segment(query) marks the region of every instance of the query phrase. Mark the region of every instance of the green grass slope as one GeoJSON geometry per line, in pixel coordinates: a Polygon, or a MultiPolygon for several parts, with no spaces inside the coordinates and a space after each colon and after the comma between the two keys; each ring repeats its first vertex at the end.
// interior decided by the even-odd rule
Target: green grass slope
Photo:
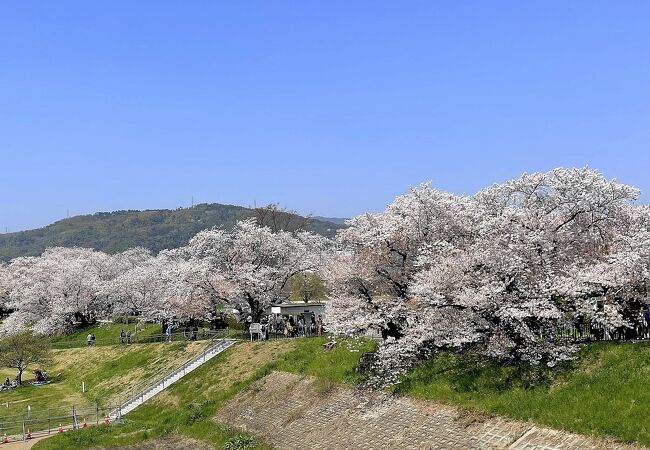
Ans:
{"type": "Polygon", "coordinates": [[[639,343],[599,343],[586,346],[580,353],[577,361],[560,370],[559,374],[551,381],[544,371],[525,365],[497,365],[488,361],[447,354],[442,354],[410,372],[398,388],[401,393],[418,397],[464,406],[519,419],[530,419],[538,423],[579,433],[611,436],[629,442],[635,441],[650,446],[650,428],[647,424],[648,411],[650,411],[650,343],[639,343]]]}
{"type": "MultiPolygon", "coordinates": [[[[227,442],[242,434],[215,423],[213,418],[221,404],[252,383],[274,370],[280,370],[309,375],[321,376],[327,381],[355,383],[361,379],[354,370],[362,353],[374,348],[374,342],[354,343],[350,346],[341,346],[327,353],[321,349],[326,338],[308,338],[259,342],[243,342],[221,354],[184,378],[156,397],[127,416],[128,422],[124,425],[116,425],[108,427],[97,427],[65,433],[40,442],[35,446],[34,450],[105,448],[113,448],[163,436],[180,435],[206,442],[217,448],[222,448],[227,442]]],[[[262,442],[258,442],[254,448],[263,449],[269,448],[262,442]]]]}
{"type": "MultiPolygon", "coordinates": [[[[445,353],[410,371],[395,389],[400,394],[438,401],[538,423],[579,433],[611,436],[619,440],[650,445],[650,428],[646,424],[647,413],[650,409],[650,391],[645,389],[650,376],[650,343],[598,343],[586,347],[580,352],[578,360],[552,373],[548,370],[522,365],[498,365],[488,360],[445,353]]],[[[161,436],[178,435],[200,440],[219,448],[240,434],[215,423],[212,419],[221,404],[274,369],[319,377],[328,383],[360,383],[364,378],[354,370],[362,353],[375,349],[375,343],[350,341],[329,352],[322,351],[322,338],[303,339],[242,343],[221,355],[127,416],[128,424],[72,432],[38,443],[36,450],[63,448],[112,448],[161,436]]],[[[262,442],[255,448],[267,448],[262,442]]]]}
{"type": "MultiPolygon", "coordinates": [[[[190,208],[181,208],[174,210],[156,210],[103,212],[64,219],[42,228],[12,233],[0,234],[0,260],[6,261],[19,256],[32,256],[41,254],[47,247],[59,246],[70,247],[75,246],[91,248],[111,253],[120,252],[132,247],[141,246],[157,252],[163,249],[175,248],[186,244],[192,236],[204,229],[219,225],[229,229],[239,220],[254,217],[254,210],[238,206],[218,204],[201,204],[190,208]]],[[[342,225],[313,219],[307,225],[307,230],[332,237],[342,225]]],[[[290,216],[299,221],[298,216],[290,216]]]]}
{"type": "MultiPolygon", "coordinates": [[[[60,410],[65,409],[69,410],[73,405],[81,407],[98,403],[105,405],[118,399],[129,386],[160,372],[165,372],[171,370],[202,351],[208,343],[205,341],[149,344],[118,345],[88,348],[86,347],[52,351],[52,364],[41,367],[48,371],[52,383],[45,386],[34,387],[29,382],[33,377],[30,366],[25,372],[23,378],[24,385],[11,390],[0,392],[0,418],[24,414],[29,404],[35,413],[42,413],[50,409],[60,410]],[[85,382],[86,392],[82,392],[82,382],[85,382]]],[[[15,370],[2,368],[0,372],[2,379],[15,376],[15,370]]]]}

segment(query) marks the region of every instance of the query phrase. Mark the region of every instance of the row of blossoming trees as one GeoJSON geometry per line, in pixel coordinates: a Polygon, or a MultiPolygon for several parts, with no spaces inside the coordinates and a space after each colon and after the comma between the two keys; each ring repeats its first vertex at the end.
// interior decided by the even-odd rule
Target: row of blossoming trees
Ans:
{"type": "Polygon", "coordinates": [[[66,333],[76,325],[120,315],[137,314],[145,319],[160,320],[175,318],[208,318],[217,304],[230,305],[248,310],[257,321],[271,302],[282,300],[288,294],[287,283],[294,275],[320,267],[328,239],[306,232],[272,232],[269,228],[259,226],[252,220],[238,222],[232,231],[213,229],[200,232],[184,247],[153,255],[146,249],[136,248],[114,255],[83,248],[51,247],[40,256],[16,258],[0,269],[0,295],[4,309],[11,312],[1,325],[5,332],[29,327],[36,333],[47,334],[66,333]]]}
{"type": "Polygon", "coordinates": [[[439,349],[467,350],[499,358],[551,364],[570,358],[577,348],[557,331],[566,324],[590,323],[606,327],[629,328],[642,307],[649,303],[650,247],[650,208],[633,204],[639,190],[606,178],[590,169],[557,169],[547,173],[526,174],[515,180],[491,186],[471,196],[453,195],[422,185],[395,199],[382,213],[359,215],[332,241],[307,232],[274,232],[251,221],[242,221],[231,231],[216,229],[200,232],[185,247],[153,255],[141,248],[114,255],[78,248],[51,248],[39,257],[17,258],[0,270],[0,297],[11,314],[3,323],[4,330],[28,326],[40,333],[63,332],[74,322],[135,311],[149,318],[206,317],[217,303],[241,305],[257,319],[270,303],[286,297],[288,279],[301,272],[318,272],[327,283],[331,300],[327,320],[331,332],[353,335],[383,328],[395,337],[382,344],[377,354],[378,371],[392,375],[439,349]],[[611,306],[607,311],[595,307],[598,301],[611,306]]]}

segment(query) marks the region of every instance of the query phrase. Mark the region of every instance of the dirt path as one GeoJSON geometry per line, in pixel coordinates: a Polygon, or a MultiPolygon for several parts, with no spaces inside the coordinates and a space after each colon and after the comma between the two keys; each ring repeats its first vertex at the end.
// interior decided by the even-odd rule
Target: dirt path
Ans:
{"type": "MultiPolygon", "coordinates": [[[[172,435],[161,438],[150,439],[141,443],[122,447],[119,447],[119,450],[215,450],[211,446],[191,438],[175,436],[172,435]]],[[[45,436],[24,442],[22,441],[3,445],[2,448],[9,450],[28,450],[39,441],[47,438],[50,436],[45,436]]],[[[88,449],[91,450],[100,450],[98,449],[88,449]]]]}
{"type": "Polygon", "coordinates": [[[437,403],[403,397],[395,397],[383,392],[357,390],[332,384],[319,379],[280,372],[274,372],[239,394],[220,409],[216,417],[217,421],[248,431],[280,449],[368,450],[373,449],[442,449],[449,450],[482,449],[539,450],[598,449],[637,450],[644,448],[542,427],[529,423],[497,417],[484,416],[437,403]]]}
{"type": "Polygon", "coordinates": [[[38,442],[49,437],[50,436],[42,436],[44,437],[35,438],[28,441],[18,441],[3,445],[2,448],[5,448],[9,450],[29,450],[38,442]]]}

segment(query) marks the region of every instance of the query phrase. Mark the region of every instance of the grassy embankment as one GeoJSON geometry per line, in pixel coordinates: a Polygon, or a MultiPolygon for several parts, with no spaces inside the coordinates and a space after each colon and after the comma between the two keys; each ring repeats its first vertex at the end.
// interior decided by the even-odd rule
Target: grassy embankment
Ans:
{"type": "MultiPolygon", "coordinates": [[[[0,392],[0,416],[5,417],[24,414],[29,404],[34,411],[43,412],[49,409],[58,410],[71,408],[73,406],[93,405],[97,402],[104,404],[114,401],[129,386],[160,372],[169,371],[203,350],[209,344],[205,341],[120,345],[58,349],[52,350],[52,364],[41,367],[48,371],[52,384],[36,387],[31,385],[33,367],[28,367],[23,375],[23,385],[15,389],[0,392]],[[82,393],[82,381],[85,382],[86,393],[82,393]]],[[[115,333],[114,326],[104,327],[94,329],[96,336],[111,335],[115,333]]],[[[15,369],[1,368],[0,373],[2,380],[6,377],[13,378],[16,373],[15,369]]],[[[79,337],[71,335],[64,339],[73,341],[79,337]]],[[[82,334],[87,334],[87,329],[82,334]]]]}
{"type": "Polygon", "coordinates": [[[544,373],[524,365],[505,366],[474,358],[461,358],[456,355],[444,354],[411,371],[398,389],[401,393],[463,406],[524,420],[530,419],[538,423],[579,433],[611,436],[629,442],[635,441],[650,446],[650,427],[647,423],[647,414],[650,409],[650,392],[647,388],[650,377],[650,343],[598,343],[589,345],[582,349],[577,360],[561,369],[554,379],[530,384],[531,378],[544,379],[544,373]]]}
{"type": "MultiPolygon", "coordinates": [[[[225,443],[239,435],[236,431],[223,427],[214,422],[213,418],[220,405],[256,380],[275,370],[281,370],[322,377],[327,380],[338,383],[355,383],[361,380],[361,376],[353,371],[361,354],[372,349],[375,343],[365,343],[353,352],[344,347],[328,352],[322,351],[321,346],[325,341],[324,337],[294,340],[282,340],[262,342],[244,342],[218,356],[127,416],[128,424],[106,427],[102,426],[63,434],[38,443],[34,449],[41,450],[65,448],[70,449],[82,449],[94,447],[113,448],[171,434],[178,434],[210,443],[217,448],[222,448],[225,443]]],[[[255,448],[266,449],[265,443],[257,443],[255,448]]]]}
{"type": "MultiPolygon", "coordinates": [[[[600,343],[584,347],[576,361],[562,368],[550,379],[548,371],[532,368],[526,365],[500,365],[479,358],[442,354],[410,372],[395,390],[400,394],[438,401],[525,420],[530,419],[538,423],[575,432],[609,436],[626,441],[650,445],[650,428],[646,424],[647,413],[650,409],[650,392],[645,388],[650,376],[650,343],[600,343]]],[[[366,343],[356,353],[340,348],[328,353],[321,350],[322,339],[302,339],[298,340],[244,343],[228,351],[175,385],[151,402],[128,415],[130,422],[126,425],[74,432],[39,443],[37,449],[65,448],[111,447],[169,434],[179,434],[210,442],[218,449],[237,433],[214,424],[212,417],[221,404],[253,381],[275,369],[316,376],[332,382],[358,383],[363,378],[354,372],[360,354],[372,348],[373,343],[366,343]]]]}

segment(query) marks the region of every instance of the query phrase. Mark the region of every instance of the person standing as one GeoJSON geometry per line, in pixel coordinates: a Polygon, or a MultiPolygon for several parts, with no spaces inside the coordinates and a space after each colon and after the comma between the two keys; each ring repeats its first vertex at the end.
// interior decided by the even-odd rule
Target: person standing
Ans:
{"type": "Polygon", "coordinates": [[[170,342],[172,341],[172,327],[171,323],[169,323],[166,332],[167,337],[167,341],[170,342]]]}

